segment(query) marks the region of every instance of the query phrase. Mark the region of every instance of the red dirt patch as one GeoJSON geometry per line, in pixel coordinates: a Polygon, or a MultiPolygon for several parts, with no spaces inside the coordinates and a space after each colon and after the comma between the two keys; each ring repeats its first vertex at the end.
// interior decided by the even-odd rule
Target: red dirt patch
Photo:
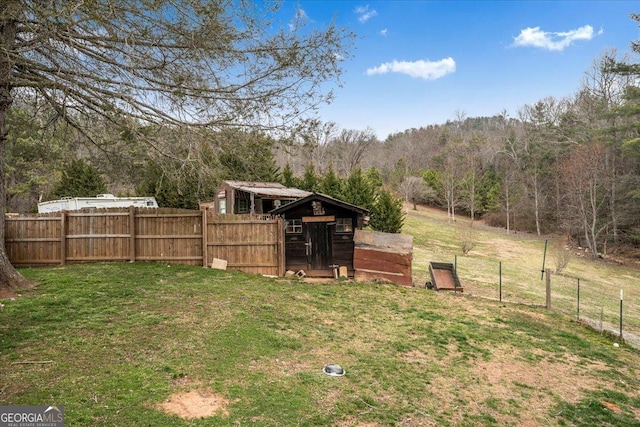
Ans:
{"type": "Polygon", "coordinates": [[[621,411],[621,410],[616,404],[605,401],[600,402],[606,407],[615,413],[620,413],[621,411]]]}
{"type": "Polygon", "coordinates": [[[178,416],[184,419],[192,419],[208,417],[216,415],[229,416],[227,408],[229,402],[226,398],[207,389],[197,389],[186,392],[177,393],[173,395],[165,402],[158,406],[166,412],[178,416]]]}

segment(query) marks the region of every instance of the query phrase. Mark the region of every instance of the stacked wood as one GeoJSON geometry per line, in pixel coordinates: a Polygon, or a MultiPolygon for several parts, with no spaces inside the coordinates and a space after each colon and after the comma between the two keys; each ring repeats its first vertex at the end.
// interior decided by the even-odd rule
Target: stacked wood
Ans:
{"type": "Polygon", "coordinates": [[[412,236],[363,230],[356,230],[354,237],[354,265],[355,273],[354,277],[356,281],[384,280],[403,286],[412,286],[412,270],[411,272],[413,240],[412,236]]]}

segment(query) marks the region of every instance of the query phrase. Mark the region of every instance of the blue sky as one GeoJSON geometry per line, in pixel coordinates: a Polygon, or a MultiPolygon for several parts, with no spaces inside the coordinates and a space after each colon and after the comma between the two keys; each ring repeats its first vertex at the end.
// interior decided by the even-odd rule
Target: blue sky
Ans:
{"type": "Polygon", "coordinates": [[[560,99],[575,94],[585,73],[606,50],[615,48],[620,55],[631,52],[630,43],[640,38],[637,23],[629,18],[629,13],[640,12],[640,2],[617,1],[351,1],[298,0],[285,2],[282,13],[294,16],[299,12],[313,27],[324,28],[334,17],[338,24],[349,28],[357,34],[353,58],[344,62],[343,88],[335,88],[336,100],[331,104],[320,109],[322,121],[335,121],[341,128],[363,130],[370,126],[382,141],[391,133],[456,119],[456,111],[465,113],[467,117],[492,116],[504,110],[512,117],[517,117],[517,110],[526,104],[532,104],[548,96],[560,99]]]}

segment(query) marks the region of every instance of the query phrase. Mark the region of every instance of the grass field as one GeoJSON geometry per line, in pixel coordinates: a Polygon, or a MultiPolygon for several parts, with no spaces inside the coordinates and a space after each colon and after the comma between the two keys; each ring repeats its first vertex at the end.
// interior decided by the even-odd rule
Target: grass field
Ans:
{"type": "MultiPolygon", "coordinates": [[[[456,262],[465,293],[486,298],[499,299],[500,267],[502,271],[502,301],[544,306],[546,299],[546,286],[541,274],[546,239],[548,243],[545,266],[555,272],[558,257],[557,239],[549,236],[540,237],[526,233],[506,234],[505,230],[483,226],[478,220],[470,230],[468,218],[458,217],[456,224],[449,224],[445,214],[438,210],[421,207],[417,211],[409,210],[403,232],[414,236],[414,284],[422,285],[429,279],[428,266],[430,261],[456,262]],[[461,243],[463,239],[473,241],[474,247],[466,256],[462,255],[461,243]]],[[[640,262],[629,261],[626,266],[603,260],[595,262],[578,249],[566,250],[563,244],[559,249],[570,259],[566,269],[560,274],[551,274],[552,308],[577,318],[577,285],[580,278],[580,318],[596,321],[596,327],[601,322],[617,332],[619,327],[620,290],[623,290],[623,338],[627,334],[627,339],[640,349],[640,262]]]]}
{"type": "MultiPolygon", "coordinates": [[[[340,282],[316,284],[193,267],[147,263],[113,263],[20,270],[39,285],[13,300],[2,300],[4,307],[0,312],[0,405],[63,405],[67,426],[393,426],[632,426],[640,424],[640,352],[625,345],[613,347],[613,341],[564,315],[534,307],[383,284],[340,282]],[[347,370],[344,377],[330,377],[322,373],[322,366],[336,362],[347,370]]],[[[416,239],[422,251],[430,250],[427,236],[416,239]]]]}

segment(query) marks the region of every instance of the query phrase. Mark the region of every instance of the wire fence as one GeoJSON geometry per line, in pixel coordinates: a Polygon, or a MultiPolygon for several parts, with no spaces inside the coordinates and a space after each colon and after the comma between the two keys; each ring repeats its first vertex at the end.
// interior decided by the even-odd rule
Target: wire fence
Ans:
{"type": "Polygon", "coordinates": [[[569,315],[577,321],[623,341],[636,348],[640,348],[640,280],[630,275],[625,283],[601,282],[573,276],[554,273],[549,269],[544,272],[537,270],[527,271],[517,264],[472,257],[455,257],[454,265],[466,295],[513,303],[544,307],[569,315]],[[547,297],[547,280],[549,280],[550,297],[547,297]]]}

